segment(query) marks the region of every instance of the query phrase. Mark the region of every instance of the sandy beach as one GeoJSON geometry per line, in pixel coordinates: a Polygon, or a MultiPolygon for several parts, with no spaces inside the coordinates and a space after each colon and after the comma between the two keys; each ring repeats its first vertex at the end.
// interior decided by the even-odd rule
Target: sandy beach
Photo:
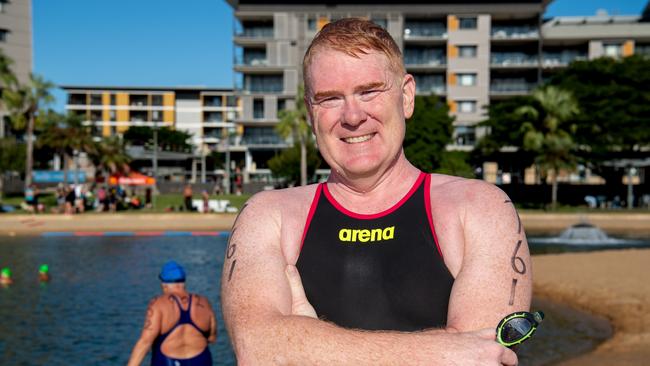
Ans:
{"type": "MultiPolygon", "coordinates": [[[[615,335],[592,352],[561,363],[562,366],[603,365],[647,365],[650,359],[650,265],[650,249],[626,250],[571,254],[538,255],[533,257],[534,285],[535,295],[568,305],[606,318],[611,322],[615,335]]],[[[97,214],[71,215],[0,215],[0,244],[3,237],[39,235],[44,232],[159,231],[224,231],[230,229],[236,216],[232,214],[97,214]]],[[[586,221],[599,226],[609,234],[642,237],[650,237],[650,214],[631,213],[559,214],[533,213],[522,212],[520,216],[528,235],[555,234],[573,224],[586,221]]]]}

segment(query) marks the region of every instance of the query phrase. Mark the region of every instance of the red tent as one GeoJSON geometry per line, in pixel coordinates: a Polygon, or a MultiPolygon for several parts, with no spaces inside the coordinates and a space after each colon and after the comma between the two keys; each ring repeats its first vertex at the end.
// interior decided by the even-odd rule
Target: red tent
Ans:
{"type": "Polygon", "coordinates": [[[150,186],[155,185],[155,179],[152,177],[144,175],[140,173],[135,172],[131,172],[126,175],[114,175],[109,178],[109,184],[114,185],[121,185],[144,186],[150,186]]]}

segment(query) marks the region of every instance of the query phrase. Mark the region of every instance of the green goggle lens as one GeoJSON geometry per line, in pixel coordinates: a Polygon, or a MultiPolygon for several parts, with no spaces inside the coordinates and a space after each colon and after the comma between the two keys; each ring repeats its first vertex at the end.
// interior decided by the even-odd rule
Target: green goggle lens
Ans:
{"type": "Polygon", "coordinates": [[[497,341],[504,346],[510,347],[521,343],[531,337],[534,333],[537,327],[544,317],[543,312],[537,312],[533,313],[525,312],[517,312],[509,315],[502,319],[497,328],[497,341]]]}

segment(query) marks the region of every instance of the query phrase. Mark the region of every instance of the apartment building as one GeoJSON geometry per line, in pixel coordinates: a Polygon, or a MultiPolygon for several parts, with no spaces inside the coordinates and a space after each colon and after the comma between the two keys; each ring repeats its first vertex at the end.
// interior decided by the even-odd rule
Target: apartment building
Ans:
{"type": "MultiPolygon", "coordinates": [[[[195,147],[194,156],[197,162],[214,151],[232,154],[232,162],[243,162],[248,148],[242,136],[242,130],[235,125],[234,121],[238,119],[242,109],[239,97],[230,89],[195,87],[169,87],[71,86],[61,86],[68,94],[66,110],[81,115],[86,123],[92,127],[93,134],[98,137],[106,137],[124,133],[131,126],[167,127],[188,132],[192,137],[191,143],[195,147]]],[[[192,176],[195,176],[195,162],[192,176]]]]}
{"type": "MultiPolygon", "coordinates": [[[[24,83],[29,79],[29,75],[32,70],[32,29],[31,0],[12,1],[6,0],[0,0],[0,48],[6,56],[13,60],[12,70],[16,75],[19,81],[24,83]]],[[[5,118],[7,113],[0,106],[0,137],[4,137],[8,122],[5,118]]]]}
{"type": "MultiPolygon", "coordinates": [[[[592,16],[542,19],[546,8],[552,0],[451,1],[410,1],[406,2],[357,0],[344,2],[229,0],[236,18],[234,35],[235,55],[236,89],[242,99],[242,114],[236,122],[250,134],[263,137],[269,143],[264,149],[280,148],[282,141],[274,133],[273,126],[277,123],[279,110],[294,108],[297,86],[302,80],[301,58],[313,37],[328,22],[345,17],[363,17],[372,20],[388,30],[402,50],[407,71],[415,76],[418,95],[435,94],[447,102],[454,117],[454,140],[448,149],[471,150],[478,139],[486,132],[476,125],[485,118],[485,106],[502,99],[526,94],[556,70],[567,65],[573,60],[590,59],[605,56],[622,57],[637,53],[649,54],[650,45],[650,25],[646,16],[612,16],[602,13],[592,16]]],[[[253,167],[267,156],[252,148],[246,168],[253,167]]]]}

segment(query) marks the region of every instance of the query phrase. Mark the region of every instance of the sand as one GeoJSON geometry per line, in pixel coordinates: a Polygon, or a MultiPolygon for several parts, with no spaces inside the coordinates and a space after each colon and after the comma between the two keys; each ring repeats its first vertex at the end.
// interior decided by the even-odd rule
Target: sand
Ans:
{"type": "Polygon", "coordinates": [[[562,302],[609,319],[614,330],[614,336],[599,346],[592,352],[561,363],[563,366],[594,365],[650,365],[650,249],[631,249],[625,250],[570,254],[539,255],[533,257],[534,295],[562,302]]]}
{"type": "MultiPolygon", "coordinates": [[[[613,365],[650,365],[650,249],[624,250],[573,254],[541,255],[533,256],[534,286],[535,295],[566,304],[609,319],[614,329],[614,336],[589,353],[561,363],[562,366],[613,365]]],[[[100,231],[221,231],[230,229],[236,216],[232,214],[173,214],[94,214],[72,215],[0,215],[0,244],[3,237],[37,235],[43,232],[58,231],[93,232],[100,231]]],[[[558,233],[570,225],[584,221],[597,225],[610,234],[646,237],[650,236],[650,214],[633,213],[583,214],[552,214],[523,212],[520,216],[528,234],[558,233]]]]}

